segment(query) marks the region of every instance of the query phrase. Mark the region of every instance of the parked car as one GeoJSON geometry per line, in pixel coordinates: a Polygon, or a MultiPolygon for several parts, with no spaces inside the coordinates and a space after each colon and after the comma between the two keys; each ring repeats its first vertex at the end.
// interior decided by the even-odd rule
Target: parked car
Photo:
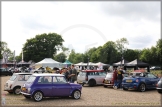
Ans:
{"type": "Polygon", "coordinates": [[[4,87],[4,91],[8,91],[9,93],[20,94],[21,90],[21,88],[28,79],[32,74],[30,73],[14,73],[11,78],[7,81],[4,87]]]}
{"type": "Polygon", "coordinates": [[[161,79],[158,81],[157,86],[156,88],[158,92],[162,94],[162,76],[161,79]]]}
{"type": "Polygon", "coordinates": [[[31,73],[44,73],[45,72],[45,68],[41,67],[36,69],[31,70],[31,73]]]}
{"type": "Polygon", "coordinates": [[[159,80],[159,78],[151,73],[147,72],[132,72],[129,77],[124,77],[122,81],[123,90],[133,89],[143,92],[147,89],[156,89],[156,85],[159,80]]]}
{"type": "MultiPolygon", "coordinates": [[[[111,88],[114,84],[114,82],[113,73],[115,72],[108,72],[104,80],[103,81],[104,84],[102,85],[106,88],[107,86],[111,86],[111,88]]],[[[123,75],[124,77],[128,77],[129,73],[126,73],[126,71],[123,75]]]]}
{"type": "Polygon", "coordinates": [[[81,97],[81,93],[82,87],[81,85],[72,83],[68,83],[65,78],[64,75],[60,74],[42,73],[44,74],[33,74],[27,81],[23,86],[21,89],[21,93],[23,94],[25,98],[30,98],[32,97],[37,102],[42,100],[44,96],[45,97],[56,97],[71,96],[75,99],[79,99],[81,97]]]}
{"type": "Polygon", "coordinates": [[[151,70],[158,70],[162,69],[158,66],[154,66],[149,69],[151,70]]]}
{"type": "Polygon", "coordinates": [[[83,70],[81,71],[80,71],[77,77],[77,81],[78,83],[83,85],[84,87],[84,84],[88,84],[90,87],[94,86],[98,84],[103,84],[103,81],[106,76],[106,72],[103,70],[83,70]]]}
{"type": "Polygon", "coordinates": [[[0,68],[0,75],[2,76],[3,75],[7,76],[8,75],[12,75],[13,74],[10,70],[9,72],[6,68],[0,68]]]}

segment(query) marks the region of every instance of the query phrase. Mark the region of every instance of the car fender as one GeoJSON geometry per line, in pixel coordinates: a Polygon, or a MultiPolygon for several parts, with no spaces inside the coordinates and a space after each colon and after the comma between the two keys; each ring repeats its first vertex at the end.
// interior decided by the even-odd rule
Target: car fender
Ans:
{"type": "Polygon", "coordinates": [[[78,88],[75,88],[70,91],[70,97],[73,93],[73,92],[77,90],[81,92],[82,91],[78,88]]]}
{"type": "Polygon", "coordinates": [[[30,94],[31,92],[31,96],[33,96],[33,94],[37,91],[38,91],[42,92],[43,96],[44,96],[44,95],[43,91],[40,89],[35,89],[31,90],[30,94]]]}

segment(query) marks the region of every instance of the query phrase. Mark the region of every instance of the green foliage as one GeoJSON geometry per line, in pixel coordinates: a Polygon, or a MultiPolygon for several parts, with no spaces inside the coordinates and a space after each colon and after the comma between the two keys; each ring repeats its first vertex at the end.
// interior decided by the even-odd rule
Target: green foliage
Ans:
{"type": "Polygon", "coordinates": [[[6,52],[8,53],[8,58],[12,57],[12,53],[13,54],[9,48],[8,49],[8,44],[6,42],[0,41],[0,52],[1,50],[0,59],[4,58],[3,57],[3,53],[6,52]]]}
{"type": "Polygon", "coordinates": [[[63,62],[61,63],[65,62],[66,58],[66,56],[63,52],[61,53],[60,53],[55,56],[54,55],[54,60],[58,61],[59,62],[63,62]]]}
{"type": "Polygon", "coordinates": [[[62,42],[64,41],[61,36],[61,35],[54,33],[47,33],[49,34],[43,33],[45,34],[36,35],[35,38],[28,39],[23,48],[24,58],[25,61],[28,61],[32,59],[33,61],[37,62],[45,58],[52,58],[54,54],[56,54],[57,51],[61,48],[62,48],[62,42]]]}

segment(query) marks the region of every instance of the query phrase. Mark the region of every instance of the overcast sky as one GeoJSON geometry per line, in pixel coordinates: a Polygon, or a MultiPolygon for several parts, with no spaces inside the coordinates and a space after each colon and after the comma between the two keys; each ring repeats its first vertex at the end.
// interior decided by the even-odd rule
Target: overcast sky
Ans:
{"type": "Polygon", "coordinates": [[[101,2],[74,2],[70,1],[66,2],[62,1],[63,2],[25,2],[27,1],[21,2],[5,2],[1,2],[1,6],[2,26],[1,24],[2,38],[1,36],[2,41],[7,42],[8,46],[12,51],[16,50],[16,55],[19,55],[26,40],[34,37],[38,34],[54,32],[62,35],[65,42],[62,44],[70,49],[75,49],[76,52],[83,53],[89,48],[101,46],[108,41],[115,41],[121,38],[125,37],[129,42],[128,48],[135,49],[151,48],[151,46],[155,46],[158,39],[160,39],[161,33],[160,27],[161,25],[160,21],[161,17],[160,9],[161,9],[159,1],[153,2],[147,1],[141,2],[137,1],[133,2],[117,2],[119,1],[113,2],[109,1],[101,2]]]}

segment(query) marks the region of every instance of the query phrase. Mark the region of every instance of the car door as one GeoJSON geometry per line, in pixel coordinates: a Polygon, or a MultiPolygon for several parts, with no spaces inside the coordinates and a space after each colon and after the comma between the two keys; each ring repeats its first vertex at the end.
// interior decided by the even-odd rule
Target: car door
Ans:
{"type": "Polygon", "coordinates": [[[64,76],[55,76],[53,77],[53,81],[52,92],[53,96],[69,96],[70,94],[71,86],[70,85],[66,80],[64,76]]]}
{"type": "Polygon", "coordinates": [[[53,95],[51,94],[53,90],[52,89],[53,84],[52,83],[52,77],[50,76],[40,76],[38,82],[37,86],[38,90],[40,89],[43,93],[45,97],[50,97],[53,95]]]}
{"type": "Polygon", "coordinates": [[[104,72],[98,72],[99,76],[99,84],[103,84],[103,80],[105,79],[106,75],[106,73],[104,72]]]}
{"type": "Polygon", "coordinates": [[[151,81],[151,77],[150,79],[148,73],[147,73],[143,75],[146,75],[144,76],[145,82],[147,88],[150,88],[152,84],[151,81]]]}
{"type": "Polygon", "coordinates": [[[150,84],[151,82],[150,87],[151,88],[156,88],[156,85],[159,80],[159,78],[154,75],[150,73],[149,72],[148,77],[150,80],[150,84]]]}

